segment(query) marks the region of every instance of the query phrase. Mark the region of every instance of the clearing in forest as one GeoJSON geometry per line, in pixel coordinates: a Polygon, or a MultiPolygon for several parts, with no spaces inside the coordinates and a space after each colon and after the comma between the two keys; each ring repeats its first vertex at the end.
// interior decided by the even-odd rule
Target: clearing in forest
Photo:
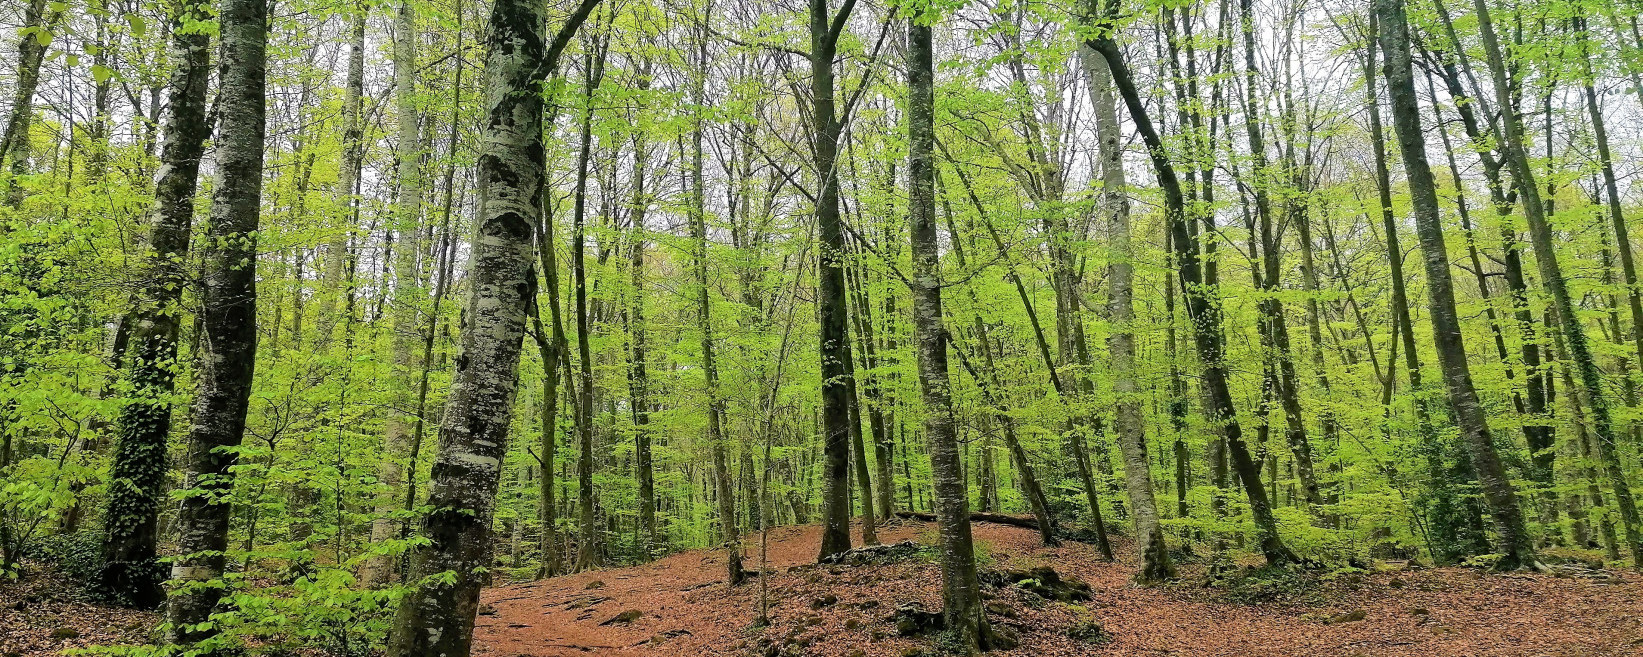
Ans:
{"type": "MultiPolygon", "coordinates": [[[[1003,655],[1362,656],[1594,656],[1643,654],[1643,579],[1633,574],[1570,570],[1560,575],[1488,574],[1461,568],[1410,569],[1250,580],[1230,587],[1205,587],[1203,563],[1185,563],[1182,581],[1165,587],[1138,588],[1128,582],[1137,565],[1126,541],[1118,563],[1103,563],[1092,546],[1074,542],[1043,548],[1032,530],[979,522],[974,527],[984,570],[1007,573],[1045,566],[1090,585],[1089,601],[1058,602],[1028,592],[1035,582],[984,587],[990,623],[1014,630],[1021,644],[1003,655]]],[[[473,654],[494,657],[577,655],[934,655],[938,646],[929,638],[899,636],[894,615],[908,603],[939,610],[939,566],[926,555],[859,565],[815,565],[819,526],[772,529],[769,552],[771,625],[758,629],[751,626],[760,602],[757,579],[731,590],[724,586],[722,552],[688,551],[645,565],[501,586],[483,592],[473,654]]],[[[882,542],[934,541],[934,524],[904,521],[879,531],[882,542]]],[[[758,564],[757,534],[747,537],[749,570],[758,564]]]]}

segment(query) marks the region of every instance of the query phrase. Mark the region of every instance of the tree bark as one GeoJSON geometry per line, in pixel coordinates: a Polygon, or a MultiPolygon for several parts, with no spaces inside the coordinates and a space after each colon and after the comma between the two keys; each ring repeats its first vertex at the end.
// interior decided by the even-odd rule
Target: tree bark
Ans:
{"type": "MultiPolygon", "coordinates": [[[[378,468],[378,480],[385,489],[379,498],[370,533],[373,545],[389,539],[395,534],[392,518],[395,491],[402,487],[405,471],[402,460],[410,444],[416,395],[414,382],[419,366],[415,349],[421,326],[419,314],[423,304],[423,278],[419,261],[421,252],[422,162],[419,114],[415,98],[417,57],[416,8],[410,0],[403,0],[396,14],[393,60],[397,121],[397,201],[395,227],[398,236],[394,253],[394,297],[390,310],[393,332],[391,349],[394,403],[385,424],[384,449],[378,468]]],[[[366,586],[378,586],[387,582],[392,572],[392,555],[372,555],[366,562],[361,579],[366,586]]]]}
{"type": "MultiPolygon", "coordinates": [[[[1278,535],[1277,523],[1257,466],[1243,440],[1231,398],[1220,330],[1221,316],[1218,300],[1206,286],[1199,253],[1192,246],[1181,187],[1159,133],[1155,129],[1126,62],[1113,34],[1105,29],[1084,43],[1106,59],[1119,92],[1145,144],[1165,199],[1165,210],[1189,316],[1193,323],[1193,335],[1202,366],[1207,418],[1213,426],[1219,426],[1235,469],[1242,483],[1254,518],[1262,553],[1271,565],[1285,565],[1299,561],[1278,535]]],[[[1108,8],[1116,12],[1116,3],[1108,8]]]]}
{"type": "Polygon", "coordinates": [[[216,168],[201,295],[198,386],[189,438],[187,486],[198,490],[182,501],[178,516],[178,556],[172,563],[171,577],[178,582],[169,600],[166,616],[169,644],[191,645],[216,633],[207,622],[223,593],[220,581],[225,567],[236,454],[244,434],[257,348],[256,288],[257,240],[265,150],[267,3],[262,0],[223,0],[218,11],[220,40],[218,109],[220,113],[215,159],[216,168]]]}
{"type": "Polygon", "coordinates": [[[1427,161],[1410,56],[1407,24],[1402,0],[1375,0],[1374,8],[1380,23],[1379,42],[1385,58],[1384,69],[1396,131],[1409,183],[1418,236],[1421,243],[1429,291],[1429,312],[1437,352],[1454,412],[1499,535],[1499,548],[1504,568],[1532,567],[1537,564],[1515,493],[1494,446],[1484,411],[1472,382],[1455,302],[1434,179],[1427,161]]]}
{"type": "Polygon", "coordinates": [[[115,429],[117,437],[110,474],[102,549],[103,565],[97,584],[106,595],[138,608],[152,609],[165,600],[163,566],[156,561],[159,511],[166,482],[167,442],[171,427],[171,406],[167,398],[174,392],[182,295],[189,277],[187,261],[200,161],[211,128],[204,118],[210,71],[210,35],[181,27],[206,11],[202,0],[184,0],[175,9],[170,47],[175,64],[167,90],[170,112],[165,123],[160,168],[156,176],[144,286],[124,324],[131,332],[121,359],[128,364],[127,377],[134,393],[120,410],[115,429]]]}
{"type": "Polygon", "coordinates": [[[694,245],[693,266],[696,311],[701,333],[702,364],[704,371],[708,405],[708,443],[712,453],[715,494],[719,519],[720,542],[726,553],[727,582],[732,586],[740,584],[747,577],[742,567],[740,537],[737,521],[735,499],[723,429],[724,408],[719,389],[719,375],[715,358],[716,339],[712,323],[708,269],[708,243],[706,224],[703,136],[703,113],[706,109],[705,88],[707,72],[706,35],[701,33],[696,41],[698,70],[693,93],[697,108],[693,120],[690,179],[691,191],[689,218],[694,245]]]}
{"type": "Polygon", "coordinates": [[[941,276],[935,215],[933,142],[934,138],[933,46],[932,31],[925,17],[915,17],[908,25],[909,222],[913,265],[913,316],[919,359],[920,388],[927,408],[925,426],[931,452],[941,550],[943,614],[946,628],[956,639],[961,650],[972,654],[985,646],[989,630],[981,603],[965,482],[953,418],[948,377],[947,338],[942,315],[941,276]]]}
{"type": "Polygon", "coordinates": [[[1101,209],[1106,218],[1109,255],[1108,289],[1109,349],[1113,371],[1112,382],[1115,399],[1114,427],[1125,466],[1125,486],[1133,509],[1137,550],[1141,558],[1141,568],[1135,577],[1139,583],[1150,584],[1172,579],[1176,575],[1159,521],[1145,441],[1142,401],[1136,378],[1133,291],[1133,272],[1128,187],[1122,161],[1123,153],[1116,99],[1112,87],[1112,75],[1104,59],[1086,47],[1080,49],[1080,58],[1091,93],[1097,123],[1096,132],[1102,179],[1101,209]]]}
{"type": "Polygon", "coordinates": [[[542,84],[555,70],[566,45],[600,0],[584,0],[564,22],[544,53],[542,31],[547,22],[546,7],[540,3],[500,0],[492,6],[485,65],[486,117],[478,174],[482,203],[469,267],[470,289],[462,345],[443,422],[440,450],[431,472],[430,511],[422,525],[430,544],[416,552],[408,581],[413,583],[400,604],[389,638],[388,656],[468,655],[484,567],[490,566],[491,542],[490,528],[516,388],[516,375],[526,312],[533,298],[532,235],[546,187],[542,84]],[[449,584],[434,576],[448,572],[456,574],[449,584]]]}

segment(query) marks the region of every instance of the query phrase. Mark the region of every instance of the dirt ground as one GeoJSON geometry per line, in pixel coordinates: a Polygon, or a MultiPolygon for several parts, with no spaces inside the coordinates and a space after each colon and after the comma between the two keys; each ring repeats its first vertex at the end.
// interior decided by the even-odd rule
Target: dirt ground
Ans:
{"type": "MultiPolygon", "coordinates": [[[[1031,530],[978,522],[973,526],[983,569],[1024,569],[1047,565],[1092,587],[1089,602],[1052,602],[1011,587],[986,587],[990,623],[1019,638],[1019,646],[1000,655],[1454,657],[1511,656],[1534,657],[1643,656],[1643,577],[1627,573],[1566,571],[1562,575],[1490,574],[1460,568],[1393,570],[1360,575],[1312,577],[1288,589],[1268,590],[1254,603],[1202,585],[1204,564],[1184,564],[1181,583],[1143,589],[1128,582],[1136,561],[1127,542],[1118,541],[1119,563],[1103,563],[1090,545],[1071,542],[1045,549],[1031,530]]],[[[939,609],[939,568],[926,557],[854,566],[816,566],[819,527],[806,525],[771,531],[767,582],[754,578],[733,589],[726,586],[722,552],[686,551],[643,566],[605,570],[486,589],[475,633],[474,655],[488,657],[586,655],[695,657],[705,655],[929,656],[937,654],[930,638],[899,637],[891,614],[904,603],[939,609]],[[768,587],[771,624],[755,629],[762,585],[768,587]]],[[[53,579],[0,582],[0,657],[59,654],[66,649],[141,641],[158,616],[90,604],[53,579]]],[[[934,542],[933,524],[902,520],[880,531],[881,542],[934,542]]],[[[759,568],[758,536],[745,537],[746,569],[759,568]]]]}
{"type": "MultiPolygon", "coordinates": [[[[1069,542],[1058,548],[1042,548],[1032,530],[978,522],[974,530],[985,568],[1024,568],[1047,564],[1092,586],[1093,600],[1079,604],[1049,602],[1005,588],[990,605],[989,622],[1016,630],[1021,645],[1005,655],[1106,655],[1415,656],[1419,657],[1643,655],[1643,579],[1631,574],[1588,577],[1514,574],[1492,575],[1466,569],[1399,570],[1332,579],[1295,598],[1251,604],[1228,601],[1224,591],[1187,583],[1146,589],[1129,584],[1135,560],[1124,542],[1114,546],[1124,554],[1116,564],[1101,561],[1092,546],[1069,542]],[[1089,626],[1092,620],[1103,628],[1105,637],[1094,641],[1071,638],[1069,628],[1089,626]]],[[[898,637],[889,615],[902,603],[918,601],[927,609],[939,609],[939,569],[925,560],[863,566],[805,567],[815,561],[820,528],[808,525],[771,531],[769,555],[770,626],[753,629],[761,592],[757,579],[731,590],[724,584],[723,553],[688,551],[643,566],[593,572],[486,590],[473,653],[490,657],[577,655],[717,655],[784,654],[856,656],[932,654],[930,640],[898,637]]],[[[904,521],[879,533],[883,542],[935,539],[933,524],[904,521]]],[[[746,568],[756,569],[759,562],[757,535],[748,538],[746,568]]],[[[1193,581],[1193,567],[1184,568],[1185,582],[1193,581]]]]}

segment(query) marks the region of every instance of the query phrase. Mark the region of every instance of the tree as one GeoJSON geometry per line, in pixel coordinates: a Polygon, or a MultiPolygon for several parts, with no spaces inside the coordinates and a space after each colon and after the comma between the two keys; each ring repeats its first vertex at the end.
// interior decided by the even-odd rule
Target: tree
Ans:
{"type": "Polygon", "coordinates": [[[1080,52],[1098,122],[1097,135],[1101,164],[1103,210],[1108,222],[1107,233],[1111,261],[1108,283],[1108,314],[1113,326],[1107,342],[1112,361],[1114,394],[1117,398],[1114,425],[1125,466],[1126,488],[1134,513],[1138,551],[1143,563],[1135,578],[1142,583],[1155,583],[1174,578],[1175,572],[1161,528],[1146,448],[1142,402],[1136,380],[1133,292],[1133,274],[1130,212],[1116,102],[1112,87],[1112,75],[1104,59],[1084,47],[1080,52]]]}
{"type": "Polygon", "coordinates": [[[188,440],[187,484],[192,490],[182,501],[178,517],[178,555],[172,562],[171,578],[177,582],[167,605],[168,642],[184,646],[201,642],[215,634],[209,619],[224,590],[221,581],[225,566],[237,451],[243,439],[257,353],[256,281],[266,128],[266,82],[268,6],[260,0],[223,0],[218,13],[220,41],[217,106],[220,110],[210,222],[205,235],[205,276],[200,287],[201,369],[188,440]]]}
{"type": "Polygon", "coordinates": [[[855,6],[855,0],[845,0],[835,13],[830,12],[828,0],[808,0],[811,80],[810,85],[811,144],[817,191],[814,197],[819,262],[818,271],[819,347],[821,363],[822,430],[824,435],[823,510],[824,527],[819,557],[827,557],[850,549],[849,458],[851,436],[849,408],[852,387],[847,368],[851,358],[847,327],[847,308],[844,278],[844,237],[839,211],[839,174],[837,161],[839,142],[850,107],[845,108],[842,117],[835,99],[835,63],[838,41],[855,6]]]}
{"type": "Polygon", "coordinates": [[[1454,300],[1446,246],[1440,223],[1436,186],[1427,159],[1414,86],[1407,27],[1402,0],[1375,0],[1374,8],[1380,23],[1379,42],[1385,57],[1384,68],[1397,136],[1408,179],[1429,287],[1429,312],[1436,346],[1450,400],[1496,526],[1502,568],[1538,567],[1515,493],[1495,448],[1484,412],[1473,384],[1454,300]]]}
{"type": "Polygon", "coordinates": [[[944,624],[965,651],[973,653],[986,645],[988,628],[980,597],[969,516],[968,497],[953,420],[946,348],[948,342],[942,312],[941,281],[935,212],[934,116],[935,112],[932,27],[935,16],[927,11],[910,19],[907,30],[908,55],[909,227],[911,233],[913,316],[922,397],[929,410],[924,423],[931,451],[941,553],[944,624]]]}
{"type": "Polygon", "coordinates": [[[533,299],[533,229],[544,202],[543,83],[556,72],[562,52],[600,0],[583,0],[563,21],[551,43],[544,45],[541,32],[548,19],[545,5],[502,0],[493,4],[489,22],[485,76],[487,119],[478,175],[484,200],[470,266],[472,281],[462,348],[443,423],[440,448],[434,464],[428,504],[433,508],[421,523],[430,544],[415,553],[409,579],[412,588],[401,601],[388,642],[388,655],[468,654],[483,569],[489,565],[490,525],[512,411],[525,314],[533,299]]]}
{"type": "Polygon", "coordinates": [[[205,120],[206,98],[209,76],[209,34],[184,27],[205,11],[204,3],[188,0],[174,8],[171,45],[176,63],[168,87],[170,113],[163,129],[165,139],[161,152],[162,167],[156,177],[144,287],[125,323],[131,327],[122,359],[128,363],[127,377],[134,392],[118,415],[102,550],[103,564],[98,583],[106,594],[140,608],[154,608],[164,600],[163,567],[156,562],[159,512],[167,468],[166,449],[171,426],[170,395],[174,392],[183,294],[187,279],[185,263],[190,241],[199,166],[210,127],[205,120]]]}

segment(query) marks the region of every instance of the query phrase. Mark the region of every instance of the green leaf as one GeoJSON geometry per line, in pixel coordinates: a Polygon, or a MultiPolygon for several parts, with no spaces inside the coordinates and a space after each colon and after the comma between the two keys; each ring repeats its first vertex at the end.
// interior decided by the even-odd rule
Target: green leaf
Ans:
{"type": "Polygon", "coordinates": [[[50,31],[43,29],[37,29],[34,33],[37,43],[42,47],[49,47],[53,40],[53,35],[50,31]]]}
{"type": "Polygon", "coordinates": [[[146,19],[138,14],[131,13],[124,15],[133,36],[140,38],[144,36],[146,32],[146,19]]]}
{"type": "Polygon", "coordinates": [[[91,73],[96,83],[101,83],[107,80],[113,76],[113,70],[105,66],[94,64],[91,69],[91,73]]]}

